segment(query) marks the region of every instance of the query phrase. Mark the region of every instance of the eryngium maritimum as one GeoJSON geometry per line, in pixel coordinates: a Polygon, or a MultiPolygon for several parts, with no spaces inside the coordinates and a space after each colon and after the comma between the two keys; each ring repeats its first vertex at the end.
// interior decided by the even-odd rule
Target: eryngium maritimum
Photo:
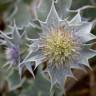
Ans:
{"type": "Polygon", "coordinates": [[[5,65],[4,63],[4,67],[9,65],[9,68],[7,69],[12,68],[16,68],[19,72],[21,78],[22,72],[24,72],[23,69],[27,69],[32,75],[34,78],[33,70],[32,72],[32,67],[34,63],[30,62],[31,61],[27,62],[26,61],[27,56],[28,54],[29,56],[29,52],[27,55],[27,46],[26,47],[27,43],[25,42],[26,40],[26,33],[24,29],[22,28],[18,28],[15,23],[14,21],[14,26],[10,27],[12,28],[12,31],[8,33],[10,33],[11,34],[7,34],[3,32],[1,32],[0,37],[1,35],[4,39],[1,43],[5,45],[6,45],[5,56],[6,54],[6,59],[7,61],[5,65]],[[26,56],[25,54],[26,52],[26,56]],[[21,32],[23,33],[20,33],[21,32]]]}
{"type": "Polygon", "coordinates": [[[52,3],[51,9],[45,22],[40,21],[40,22],[42,29],[43,32],[40,34],[40,38],[38,39],[32,39],[33,41],[32,45],[30,45],[30,52],[34,53],[32,54],[34,55],[30,54],[30,59],[27,61],[35,61],[36,67],[40,64],[42,64],[45,60],[47,63],[47,67],[45,71],[47,71],[50,77],[52,86],[56,83],[60,84],[62,88],[64,84],[64,81],[68,76],[73,77],[74,77],[71,71],[71,68],[75,68],[84,69],[83,67],[84,65],[90,68],[90,66],[88,62],[88,59],[92,57],[96,54],[92,49],[90,49],[91,44],[86,44],[86,42],[91,40],[95,38],[95,36],[94,35],[90,33],[93,23],[94,22],[89,22],[81,21],[81,17],[78,11],[77,15],[73,18],[73,19],[69,21],[64,19],[65,20],[61,20],[58,15],[54,5],[54,3],[52,3]],[[35,46],[35,51],[34,49],[35,46]]]}

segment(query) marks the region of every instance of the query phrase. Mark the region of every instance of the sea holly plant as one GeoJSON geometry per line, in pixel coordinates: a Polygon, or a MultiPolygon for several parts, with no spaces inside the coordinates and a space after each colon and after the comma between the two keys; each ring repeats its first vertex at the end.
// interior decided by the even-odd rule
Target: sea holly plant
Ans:
{"type": "MultiPolygon", "coordinates": [[[[18,3],[19,7],[17,13],[16,13],[14,18],[15,20],[12,26],[10,26],[10,32],[6,33],[5,31],[3,32],[0,31],[0,46],[4,45],[5,47],[5,54],[6,64],[4,64],[2,68],[4,69],[8,67],[8,71],[10,68],[15,69],[17,75],[19,71],[19,74],[21,78],[23,74],[23,73],[27,71],[24,70],[28,70],[31,73],[34,78],[35,81],[31,81],[31,82],[27,87],[23,88],[24,87],[20,84],[24,90],[21,93],[25,91],[27,92],[26,88],[30,88],[29,89],[28,93],[32,88],[36,88],[36,93],[34,94],[38,94],[38,96],[42,94],[46,94],[46,90],[45,92],[41,92],[42,87],[41,89],[40,79],[39,75],[34,74],[37,69],[41,68],[39,72],[37,73],[42,72],[39,74],[45,73],[42,75],[48,77],[49,82],[45,84],[44,89],[48,87],[47,91],[48,90],[50,89],[53,95],[54,93],[55,88],[53,87],[58,84],[59,87],[56,86],[56,89],[60,88],[64,90],[62,91],[66,91],[65,84],[67,80],[67,77],[70,77],[76,79],[72,70],[73,69],[78,69],[83,70],[85,71],[87,66],[90,69],[92,69],[89,63],[89,59],[95,56],[96,55],[95,50],[91,49],[94,43],[89,41],[91,41],[96,38],[91,32],[92,26],[93,28],[94,23],[93,21],[89,22],[87,20],[89,19],[84,19],[84,17],[82,21],[82,18],[80,14],[83,9],[88,7],[86,7],[86,6],[77,10],[70,10],[71,6],[72,0],[48,0],[50,1],[44,0],[37,0],[36,3],[38,3],[38,7],[36,7],[35,2],[31,5],[35,5],[32,8],[34,9],[35,13],[34,15],[36,20],[32,20],[28,10],[23,10],[26,6],[26,8],[31,4],[27,5],[23,4],[21,0],[18,3]],[[73,13],[77,14],[72,18],[69,12],[73,13]],[[45,8],[45,11],[40,10],[45,8]],[[33,83],[34,83],[31,87],[29,86],[33,83]],[[51,83],[51,87],[49,83],[50,81],[51,83]],[[41,91],[37,93],[37,90],[41,91]],[[36,82],[37,77],[39,78],[36,82]],[[24,18],[23,17],[24,13],[25,14],[24,18]],[[69,17],[71,17],[71,21],[70,19],[69,17]],[[27,19],[25,20],[23,19],[25,18],[27,19]],[[54,88],[54,90],[51,89],[54,88]],[[47,75],[45,74],[48,73],[47,75]]],[[[12,78],[17,78],[18,76],[17,77],[12,74],[9,77],[11,78],[9,81],[13,80],[12,83],[14,87],[13,81],[14,81],[12,78]]],[[[16,85],[18,80],[16,80],[15,85],[16,85]]],[[[28,0],[24,0],[25,3],[28,0]]]]}
{"type": "Polygon", "coordinates": [[[61,88],[64,88],[66,78],[69,77],[75,78],[71,70],[72,68],[77,69],[84,69],[84,66],[86,66],[90,68],[91,69],[90,65],[89,64],[88,59],[91,58],[96,55],[95,51],[91,49],[92,44],[90,43],[89,45],[87,42],[93,39],[95,39],[95,36],[92,34],[90,32],[92,28],[93,22],[82,21],[81,18],[79,11],[76,15],[72,20],[63,19],[63,20],[59,17],[53,2],[49,13],[45,22],[41,21],[40,22],[42,30],[42,33],[40,33],[40,37],[37,39],[32,39],[32,45],[30,45],[30,52],[32,52],[29,59],[25,60],[28,62],[29,61],[34,61],[35,58],[35,62],[36,68],[39,64],[43,64],[45,61],[47,64],[46,68],[44,72],[48,72],[51,82],[51,89],[55,84],[59,84],[61,88]],[[33,53],[35,52],[35,57],[34,55],[32,56],[33,53]],[[34,44],[35,46],[35,50],[34,49],[34,44]],[[34,50],[33,52],[31,51],[34,50]]]}
{"type": "Polygon", "coordinates": [[[5,63],[3,67],[9,66],[8,69],[9,70],[10,68],[14,68],[18,70],[21,78],[22,74],[22,73],[24,69],[28,69],[29,73],[30,71],[33,77],[34,77],[33,71],[31,71],[32,69],[32,67],[30,63],[25,64],[25,62],[22,66],[21,62],[24,62],[23,59],[24,61],[28,53],[27,48],[28,48],[27,46],[26,31],[24,29],[26,28],[22,27],[22,28],[16,26],[15,22],[14,20],[14,24],[11,28],[11,25],[10,27],[12,31],[11,32],[4,34],[6,33],[1,32],[0,36],[5,40],[1,40],[2,44],[1,42],[1,45],[5,45],[6,47],[5,51],[6,61],[7,59],[6,65],[5,63]]]}

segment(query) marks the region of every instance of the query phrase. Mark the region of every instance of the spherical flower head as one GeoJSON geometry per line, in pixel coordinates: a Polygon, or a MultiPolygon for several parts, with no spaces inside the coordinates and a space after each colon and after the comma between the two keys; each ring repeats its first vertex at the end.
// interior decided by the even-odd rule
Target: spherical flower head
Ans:
{"type": "Polygon", "coordinates": [[[8,61],[9,62],[14,65],[17,64],[18,64],[19,53],[19,49],[17,47],[13,47],[11,48],[7,48],[5,54],[6,52],[6,58],[8,61]]]}
{"type": "Polygon", "coordinates": [[[53,29],[49,30],[52,32],[49,32],[49,34],[41,36],[41,42],[43,45],[43,46],[42,50],[45,56],[48,60],[49,62],[55,64],[57,66],[59,64],[64,64],[65,61],[65,63],[68,62],[68,59],[70,62],[73,57],[74,59],[74,56],[79,56],[78,50],[80,50],[80,42],[77,40],[76,39],[74,36],[75,35],[71,33],[73,32],[66,32],[69,30],[65,30],[63,27],[59,27],[61,28],[53,29]]]}

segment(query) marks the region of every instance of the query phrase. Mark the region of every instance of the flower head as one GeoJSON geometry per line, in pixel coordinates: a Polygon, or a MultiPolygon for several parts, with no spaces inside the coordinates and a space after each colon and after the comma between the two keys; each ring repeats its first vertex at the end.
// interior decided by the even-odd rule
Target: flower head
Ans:
{"type": "Polygon", "coordinates": [[[6,57],[9,62],[12,66],[13,63],[14,65],[18,64],[19,54],[19,49],[15,47],[11,47],[13,48],[7,48],[5,54],[6,52],[6,57]]]}
{"type": "Polygon", "coordinates": [[[62,64],[67,62],[69,60],[70,62],[71,58],[74,58],[74,56],[79,56],[78,50],[80,50],[80,42],[77,40],[76,39],[73,33],[71,32],[66,32],[69,30],[64,29],[63,25],[62,27],[55,29],[54,28],[50,30],[50,31],[47,35],[43,35],[43,33],[41,37],[41,42],[43,46],[42,50],[44,54],[50,63],[54,63],[57,67],[58,64],[62,64]]]}

